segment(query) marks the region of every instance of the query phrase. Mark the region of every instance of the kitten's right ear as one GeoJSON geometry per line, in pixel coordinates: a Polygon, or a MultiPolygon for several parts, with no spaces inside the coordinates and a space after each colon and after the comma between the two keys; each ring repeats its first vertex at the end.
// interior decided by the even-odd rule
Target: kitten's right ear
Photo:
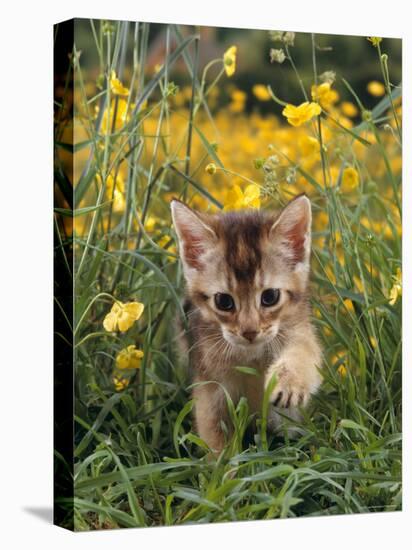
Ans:
{"type": "Polygon", "coordinates": [[[196,212],[178,200],[174,199],[171,203],[171,207],[173,223],[178,237],[181,258],[185,264],[194,269],[202,269],[202,264],[201,257],[207,249],[213,246],[217,241],[217,236],[213,229],[202,220],[196,212]]]}
{"type": "Polygon", "coordinates": [[[270,237],[282,247],[286,255],[294,266],[300,263],[308,267],[309,263],[311,240],[311,203],[306,195],[300,195],[289,202],[280,214],[270,231],[270,237]]]}

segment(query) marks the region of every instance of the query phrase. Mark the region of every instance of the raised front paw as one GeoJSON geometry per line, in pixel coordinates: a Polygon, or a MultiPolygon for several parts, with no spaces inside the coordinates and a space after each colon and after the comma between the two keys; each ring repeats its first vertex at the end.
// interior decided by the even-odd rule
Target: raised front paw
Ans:
{"type": "Polygon", "coordinates": [[[311,387],[309,386],[303,381],[298,380],[296,376],[286,372],[284,372],[279,378],[270,400],[273,406],[287,409],[289,408],[301,406],[306,406],[310,398],[311,392],[311,387]]]}

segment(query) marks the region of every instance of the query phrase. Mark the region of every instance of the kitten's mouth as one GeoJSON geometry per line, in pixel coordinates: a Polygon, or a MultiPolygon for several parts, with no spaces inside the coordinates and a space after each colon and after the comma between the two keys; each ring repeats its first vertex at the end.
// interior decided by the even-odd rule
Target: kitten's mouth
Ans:
{"type": "Polygon", "coordinates": [[[255,349],[259,347],[264,343],[264,338],[263,340],[261,335],[252,340],[245,338],[234,333],[224,331],[223,336],[226,341],[233,346],[242,348],[247,349],[255,349]]]}
{"type": "Polygon", "coordinates": [[[252,340],[239,335],[231,331],[224,330],[223,335],[224,339],[230,344],[235,347],[239,347],[246,350],[254,350],[266,344],[277,335],[273,333],[262,333],[257,336],[252,340]]]}

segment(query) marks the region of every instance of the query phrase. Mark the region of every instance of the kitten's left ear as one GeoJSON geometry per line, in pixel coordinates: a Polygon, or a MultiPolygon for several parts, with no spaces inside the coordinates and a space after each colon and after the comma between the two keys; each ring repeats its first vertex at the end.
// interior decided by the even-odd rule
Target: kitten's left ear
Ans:
{"type": "Polygon", "coordinates": [[[282,247],[288,258],[294,267],[298,263],[309,264],[311,240],[311,203],[306,195],[300,195],[289,203],[283,210],[273,225],[270,231],[270,237],[282,247]]]}
{"type": "Polygon", "coordinates": [[[217,238],[216,234],[212,228],[203,220],[199,214],[181,202],[175,199],[171,203],[171,207],[173,223],[178,237],[181,257],[185,266],[199,270],[203,267],[202,257],[205,252],[216,244],[217,238]]]}

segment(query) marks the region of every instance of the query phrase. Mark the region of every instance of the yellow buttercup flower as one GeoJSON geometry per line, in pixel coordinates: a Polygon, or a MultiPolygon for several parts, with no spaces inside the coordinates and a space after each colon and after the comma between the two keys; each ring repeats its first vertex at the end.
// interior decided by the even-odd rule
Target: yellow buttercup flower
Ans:
{"type": "Polygon", "coordinates": [[[358,110],[356,106],[351,102],[347,101],[343,101],[340,106],[343,114],[349,117],[353,117],[357,116],[358,112],[358,110]]]}
{"type": "Polygon", "coordinates": [[[342,378],[347,376],[347,371],[346,367],[342,364],[338,367],[337,371],[338,373],[342,378]]]}
{"type": "MultiPolygon", "coordinates": [[[[160,238],[157,243],[158,246],[164,249],[173,254],[176,254],[177,250],[175,245],[171,243],[171,239],[169,235],[165,234],[160,237],[160,238]]],[[[169,261],[175,261],[175,258],[171,257],[169,257],[169,261]]]]}
{"type": "Polygon", "coordinates": [[[116,367],[121,370],[128,369],[136,369],[140,368],[141,360],[144,355],[143,351],[137,349],[135,345],[130,345],[120,351],[116,358],[116,367]]]}
{"type": "Polygon", "coordinates": [[[262,84],[255,84],[252,89],[253,93],[258,100],[263,101],[268,101],[272,98],[266,86],[262,84]]]}
{"type": "Polygon", "coordinates": [[[103,322],[104,329],[109,332],[113,332],[117,330],[124,332],[128,330],[142,315],[144,308],[144,304],[137,302],[122,303],[118,301],[113,304],[111,311],[106,316],[103,322]]]}
{"type": "Polygon", "coordinates": [[[351,313],[355,313],[355,311],[352,300],[348,299],[345,299],[344,302],[345,305],[347,310],[351,312],[351,313]]]}
{"type": "MultiPolygon", "coordinates": [[[[130,111],[134,108],[134,104],[130,104],[128,109],[128,103],[126,99],[120,96],[117,101],[117,106],[115,101],[111,101],[110,109],[106,108],[103,113],[101,125],[101,130],[103,134],[110,133],[113,127],[116,130],[120,129],[128,120],[130,116],[130,111]],[[114,122],[113,121],[115,114],[116,118],[114,122]]],[[[96,115],[99,111],[98,107],[96,109],[96,115]]]]}
{"type": "Polygon", "coordinates": [[[226,204],[223,210],[235,210],[245,208],[260,208],[260,187],[256,184],[251,184],[246,187],[244,193],[239,185],[235,184],[228,194],[226,204]]]}
{"type": "Polygon", "coordinates": [[[342,176],[341,187],[343,191],[348,192],[352,191],[358,186],[359,182],[359,175],[357,171],[354,167],[348,167],[344,169],[342,176]]]}
{"type": "Polygon", "coordinates": [[[393,306],[397,302],[398,298],[402,296],[402,278],[401,269],[397,267],[397,271],[395,276],[393,277],[394,283],[390,291],[389,300],[389,304],[393,306]]]}
{"type": "Polygon", "coordinates": [[[227,76],[230,77],[235,73],[236,67],[236,60],[237,48],[236,46],[232,46],[224,53],[223,60],[224,68],[227,76]]]}
{"type": "Polygon", "coordinates": [[[242,112],[244,109],[247,97],[247,95],[244,91],[237,89],[235,89],[231,94],[231,102],[229,105],[229,109],[233,112],[242,112]]]}
{"type": "Polygon", "coordinates": [[[331,88],[331,84],[328,82],[324,82],[318,86],[314,85],[312,86],[311,91],[312,99],[317,102],[325,109],[330,109],[331,106],[338,101],[339,95],[337,91],[331,88]]]}
{"type": "Polygon", "coordinates": [[[319,104],[314,102],[305,102],[297,106],[289,104],[283,109],[282,114],[286,117],[288,121],[291,125],[296,127],[301,125],[310,120],[321,113],[321,108],[319,104]]]}
{"type": "Polygon", "coordinates": [[[301,151],[303,155],[309,157],[320,151],[319,141],[315,137],[305,135],[300,138],[298,143],[301,151]]]}
{"type": "Polygon", "coordinates": [[[116,181],[115,183],[113,176],[110,173],[106,181],[106,191],[107,197],[110,201],[113,197],[113,212],[123,212],[126,205],[124,182],[123,178],[121,174],[117,174],[116,181]]]}
{"type": "Polygon", "coordinates": [[[153,232],[159,222],[159,220],[155,217],[151,215],[148,215],[146,219],[144,225],[145,230],[150,233],[151,232],[153,232]]]}
{"type": "Polygon", "coordinates": [[[128,386],[130,382],[130,378],[126,377],[122,377],[120,376],[114,375],[112,379],[114,386],[116,391],[120,391],[124,389],[128,386]]]}
{"type": "MultiPolygon", "coordinates": [[[[119,172],[116,178],[116,183],[113,176],[109,174],[106,179],[106,195],[109,200],[113,200],[113,212],[121,212],[124,210],[126,202],[125,199],[125,186],[123,178],[119,172]]],[[[102,182],[99,174],[96,177],[100,183],[102,182]]]]}
{"type": "Polygon", "coordinates": [[[116,75],[115,71],[112,71],[111,74],[110,82],[111,90],[114,95],[128,95],[129,93],[129,89],[123,86],[123,85],[120,80],[116,77],[116,75]]]}
{"type": "Polygon", "coordinates": [[[377,47],[380,43],[382,40],[382,38],[380,37],[367,37],[367,40],[371,42],[374,47],[377,47]]]}
{"type": "Polygon", "coordinates": [[[372,96],[379,97],[383,96],[385,93],[385,87],[382,82],[376,81],[370,81],[367,86],[367,90],[372,96]]]}

